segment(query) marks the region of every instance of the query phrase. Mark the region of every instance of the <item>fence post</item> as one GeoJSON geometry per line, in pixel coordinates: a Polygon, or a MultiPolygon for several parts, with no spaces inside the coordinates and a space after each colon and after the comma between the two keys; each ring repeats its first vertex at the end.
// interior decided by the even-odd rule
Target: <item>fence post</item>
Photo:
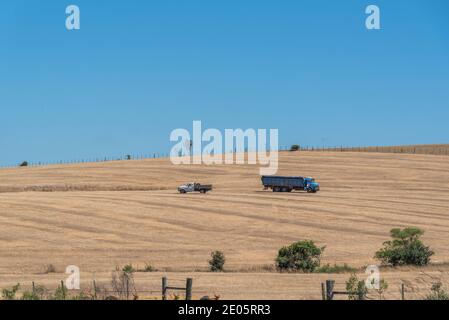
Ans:
{"type": "Polygon", "coordinates": [[[361,292],[358,294],[358,300],[365,300],[365,293],[361,292]]]}
{"type": "Polygon", "coordinates": [[[404,300],[405,300],[405,286],[403,282],[401,285],[401,299],[404,300]]]}
{"type": "Polygon", "coordinates": [[[163,277],[162,280],[162,300],[167,300],[167,295],[166,297],[167,290],[167,286],[168,280],[167,282],[167,277],[163,277]]]}
{"type": "Polygon", "coordinates": [[[32,285],[32,292],[34,296],[35,294],[35,283],[33,280],[32,285]]]}
{"type": "Polygon", "coordinates": [[[326,300],[333,300],[333,299],[334,293],[333,295],[335,281],[333,280],[326,280],[326,300]]]}
{"type": "Polygon", "coordinates": [[[63,298],[64,301],[66,298],[66,288],[63,280],[61,280],[61,287],[63,298]]]}
{"type": "Polygon", "coordinates": [[[97,300],[97,291],[96,282],[97,281],[93,280],[94,295],[94,300],[97,300]]]}
{"type": "Polygon", "coordinates": [[[321,290],[322,296],[322,300],[326,300],[326,295],[325,284],[323,283],[321,283],[321,290]]]}
{"type": "Polygon", "coordinates": [[[192,278],[188,278],[186,282],[186,300],[192,300],[192,285],[193,281],[192,278]]]}

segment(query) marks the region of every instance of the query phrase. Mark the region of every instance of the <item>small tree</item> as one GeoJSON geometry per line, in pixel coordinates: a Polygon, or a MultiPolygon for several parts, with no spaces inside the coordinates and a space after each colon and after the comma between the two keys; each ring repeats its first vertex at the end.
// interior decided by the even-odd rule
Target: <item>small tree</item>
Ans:
{"type": "Polygon", "coordinates": [[[381,279],[379,283],[379,287],[376,290],[379,296],[379,298],[381,301],[384,297],[384,295],[388,288],[388,283],[385,279],[381,279]]]}
{"type": "Polygon", "coordinates": [[[210,270],[210,271],[215,272],[220,272],[224,271],[225,257],[224,253],[220,251],[215,251],[211,253],[211,260],[209,260],[210,270]]]}
{"type": "Polygon", "coordinates": [[[19,164],[19,167],[27,167],[28,166],[28,162],[27,161],[23,161],[23,162],[19,164]]]}
{"type": "Polygon", "coordinates": [[[348,292],[348,296],[349,300],[364,300],[366,297],[368,291],[367,289],[364,281],[359,280],[355,274],[352,274],[351,276],[346,283],[346,291],[348,292]]]}
{"type": "Polygon", "coordinates": [[[440,282],[438,282],[433,284],[431,289],[432,293],[427,296],[426,296],[425,300],[449,300],[449,296],[447,292],[442,289],[442,283],[440,282]]]}
{"type": "Polygon", "coordinates": [[[416,265],[420,266],[427,265],[430,261],[430,257],[435,254],[429,247],[425,246],[419,238],[425,233],[420,228],[409,228],[401,229],[397,228],[390,231],[391,236],[394,240],[383,243],[385,247],[375,253],[375,258],[380,260],[385,265],[391,265],[395,266],[402,265],[416,265]]]}
{"type": "Polygon", "coordinates": [[[295,152],[293,151],[298,151],[300,150],[300,146],[296,144],[295,144],[291,146],[290,151],[295,152]]]}
{"type": "Polygon", "coordinates": [[[321,256],[325,248],[325,247],[320,248],[315,245],[313,241],[307,240],[296,242],[289,246],[281,248],[276,259],[276,265],[278,270],[283,271],[300,271],[308,273],[313,272],[320,266],[321,256]]]}

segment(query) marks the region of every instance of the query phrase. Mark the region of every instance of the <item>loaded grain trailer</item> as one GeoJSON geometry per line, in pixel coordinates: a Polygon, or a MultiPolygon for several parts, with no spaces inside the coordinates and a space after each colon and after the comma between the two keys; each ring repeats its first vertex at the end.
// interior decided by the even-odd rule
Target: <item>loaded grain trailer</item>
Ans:
{"type": "Polygon", "coordinates": [[[315,193],[320,190],[320,186],[313,178],[309,177],[299,177],[275,176],[262,176],[261,179],[264,186],[265,190],[272,189],[273,192],[291,192],[294,190],[298,190],[305,191],[309,193],[315,193]]]}

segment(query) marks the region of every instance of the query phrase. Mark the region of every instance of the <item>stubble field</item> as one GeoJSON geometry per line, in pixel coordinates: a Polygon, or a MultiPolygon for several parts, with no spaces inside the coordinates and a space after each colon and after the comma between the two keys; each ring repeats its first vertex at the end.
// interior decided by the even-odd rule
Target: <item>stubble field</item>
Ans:
{"type": "Polygon", "coordinates": [[[80,266],[83,284],[93,279],[106,283],[115,267],[130,263],[141,268],[150,262],[159,272],[136,274],[136,283],[150,293],[159,291],[161,275],[167,274],[169,278],[181,279],[188,275],[194,277],[194,294],[217,294],[226,299],[282,299],[321,298],[320,282],[332,277],[342,286],[349,275],[315,275],[279,274],[271,270],[278,248],[298,240],[311,239],[326,248],[322,263],[346,263],[357,268],[376,263],[372,256],[389,237],[389,230],[395,227],[417,226],[425,230],[424,240],[436,253],[433,260],[436,265],[423,269],[384,270],[384,276],[391,282],[389,295],[397,298],[399,284],[406,281],[415,295],[430,288],[430,284],[439,279],[447,283],[449,269],[445,263],[449,261],[449,160],[446,156],[339,152],[301,152],[297,153],[281,153],[279,174],[314,176],[321,185],[319,194],[293,193],[284,194],[263,191],[257,166],[173,166],[168,159],[159,159],[7,169],[0,170],[0,288],[19,282],[26,284],[34,280],[50,286],[65,278],[64,271],[67,264],[80,266]],[[197,194],[179,195],[176,190],[177,185],[192,181],[214,184],[215,191],[206,195],[197,194]],[[214,249],[225,252],[227,273],[216,275],[207,272],[209,255],[214,249]],[[56,266],[57,274],[43,274],[48,263],[56,266]]]}

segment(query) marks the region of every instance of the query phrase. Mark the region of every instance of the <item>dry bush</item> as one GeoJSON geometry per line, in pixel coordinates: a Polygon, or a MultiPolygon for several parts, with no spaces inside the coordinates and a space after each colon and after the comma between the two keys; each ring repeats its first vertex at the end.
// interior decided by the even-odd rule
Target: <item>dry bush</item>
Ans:
{"type": "Polygon", "coordinates": [[[117,295],[119,299],[125,300],[129,300],[132,295],[135,301],[137,297],[137,292],[135,286],[133,273],[134,275],[134,269],[128,265],[121,270],[117,270],[114,272],[112,274],[111,284],[113,292],[117,295]]]}
{"type": "Polygon", "coordinates": [[[56,267],[52,264],[47,264],[44,268],[44,269],[43,273],[45,274],[56,273],[57,271],[56,267]]]}

